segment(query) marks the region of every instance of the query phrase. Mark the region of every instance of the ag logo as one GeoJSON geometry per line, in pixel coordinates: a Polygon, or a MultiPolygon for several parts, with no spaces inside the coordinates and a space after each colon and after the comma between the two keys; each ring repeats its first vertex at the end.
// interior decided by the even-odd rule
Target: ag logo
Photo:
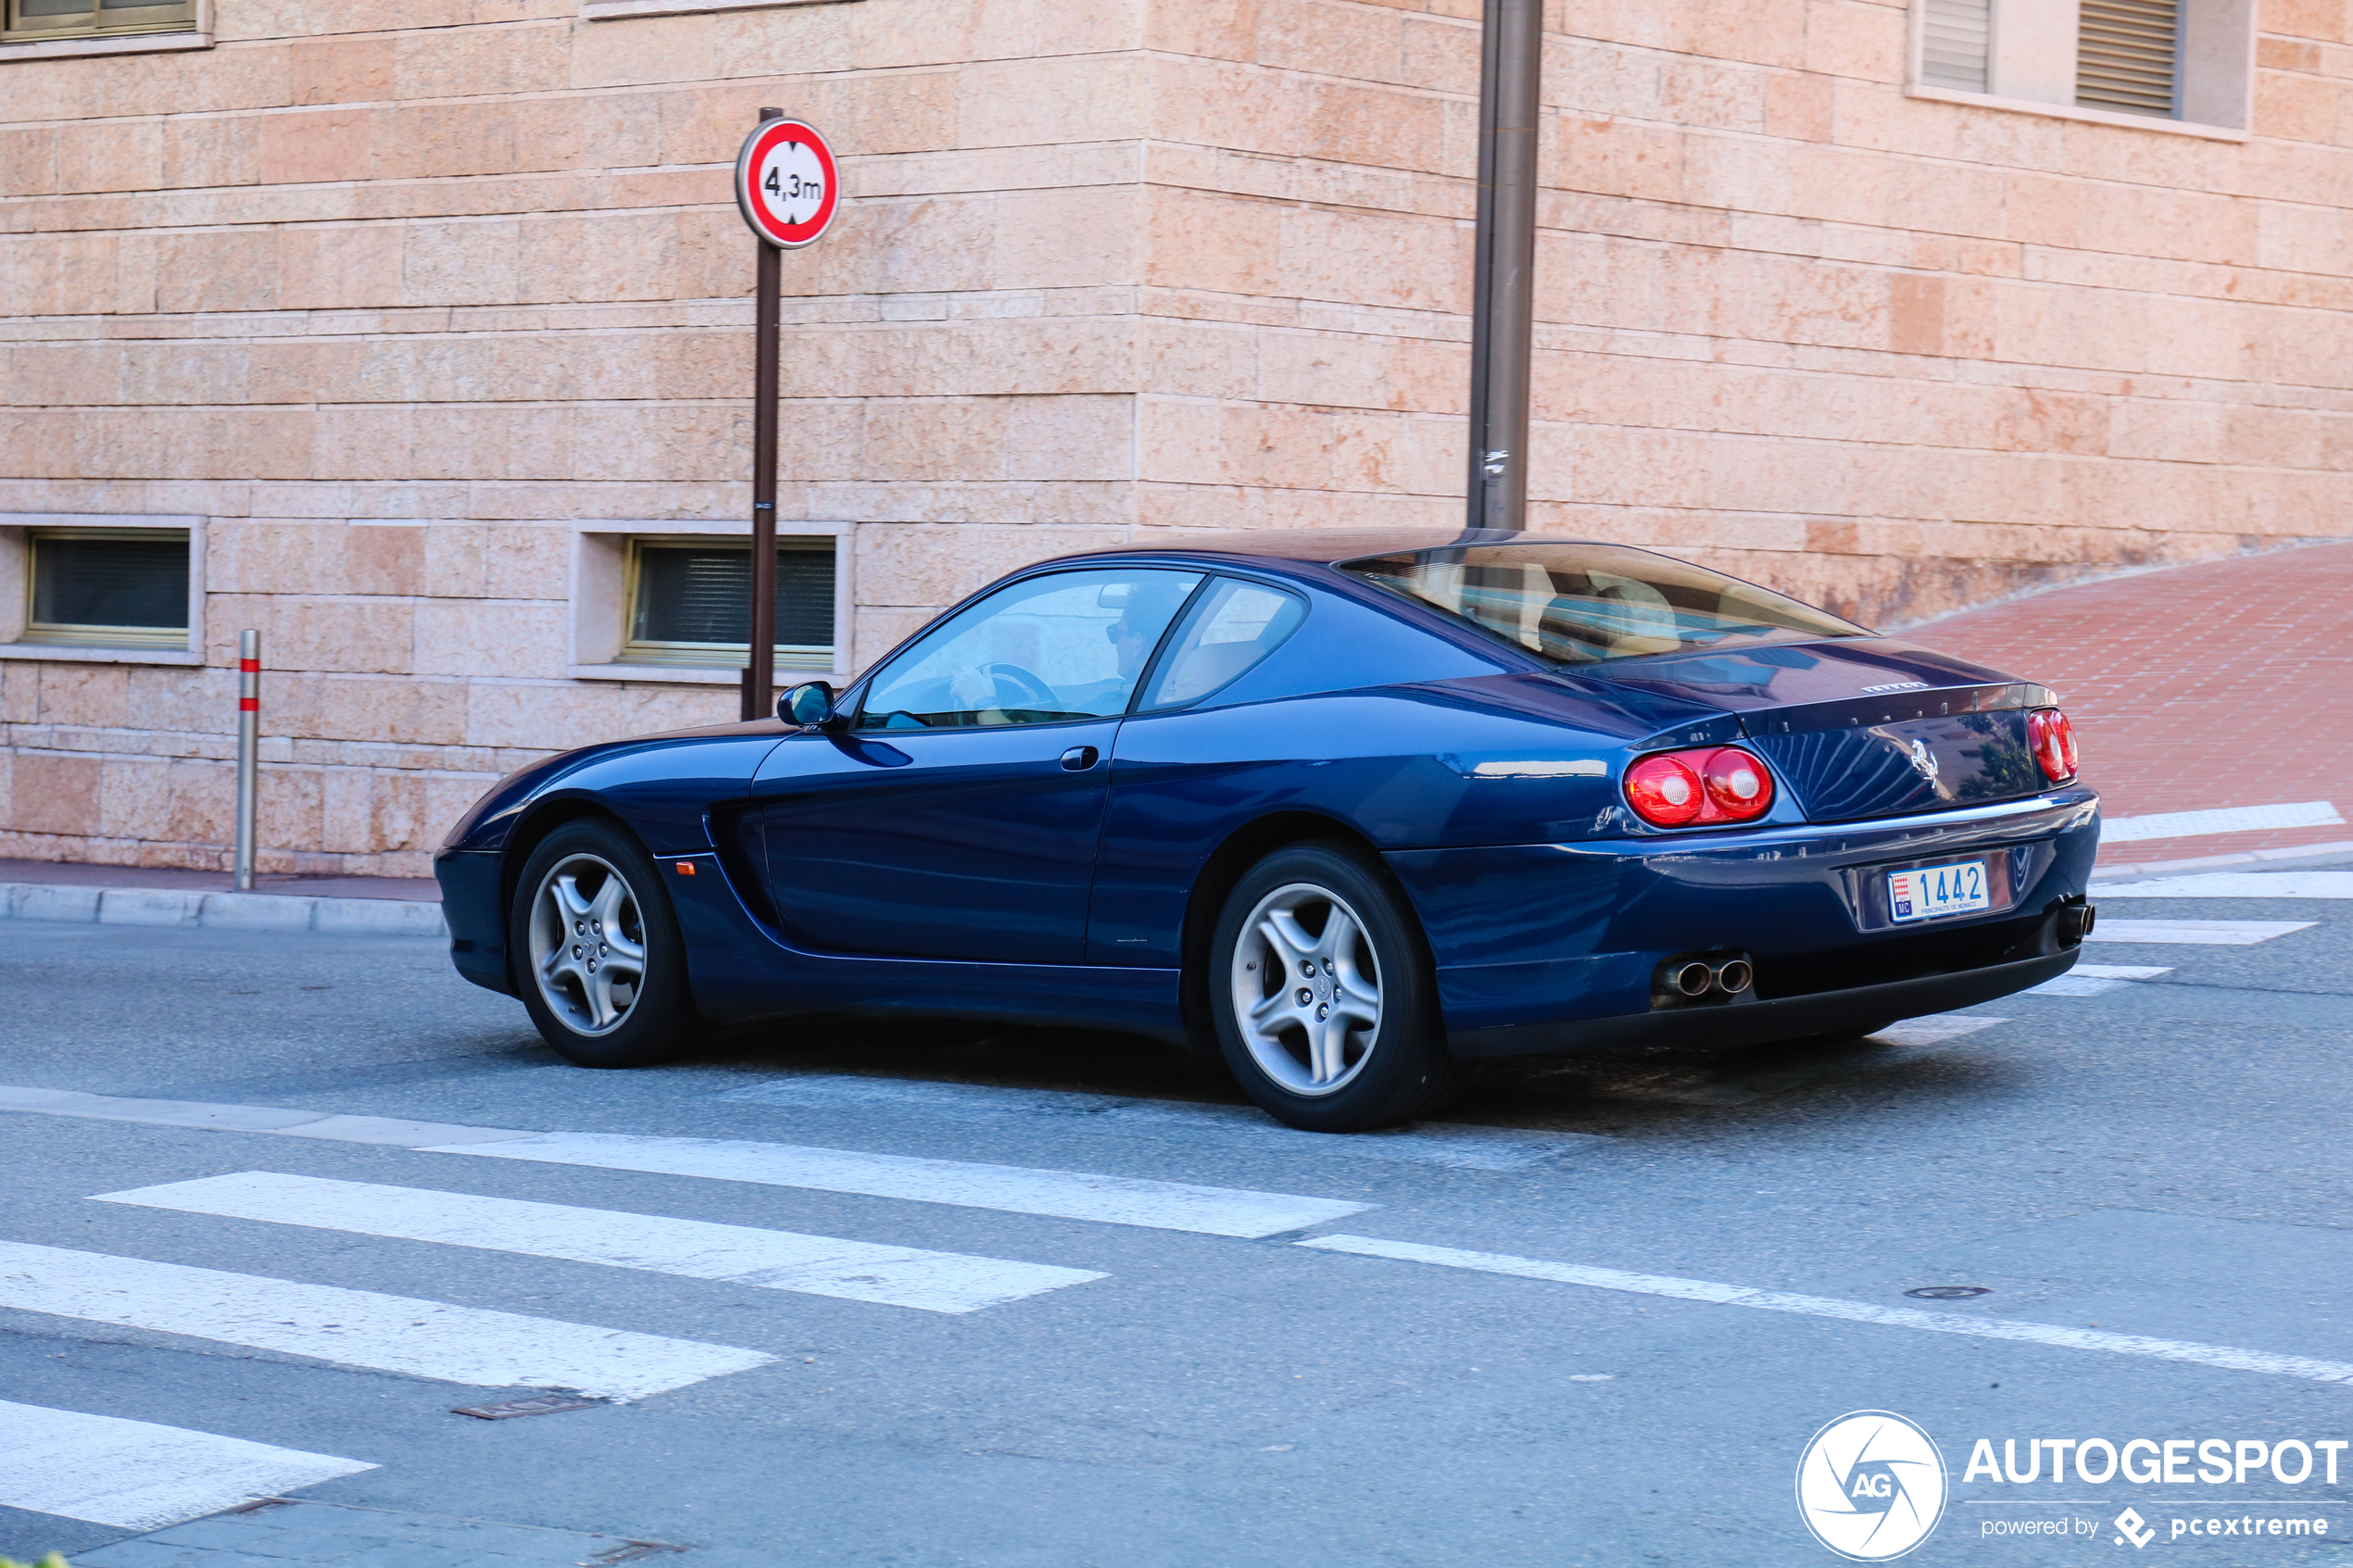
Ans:
{"type": "Polygon", "coordinates": [[[1881,1562],[1903,1556],[1925,1539],[1938,1524],[1946,1502],[1948,1478],[1939,1450],[1924,1431],[1903,1416],[1869,1410],[1841,1417],[1819,1431],[1807,1445],[1797,1468],[1796,1495],[1801,1515],[1816,1537],[1837,1555],[1857,1562],[1881,1562]]]}

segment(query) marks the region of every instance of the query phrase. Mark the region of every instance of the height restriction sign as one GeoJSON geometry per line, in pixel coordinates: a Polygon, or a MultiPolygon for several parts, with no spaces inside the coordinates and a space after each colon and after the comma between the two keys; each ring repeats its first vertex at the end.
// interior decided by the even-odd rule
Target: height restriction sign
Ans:
{"type": "Polygon", "coordinates": [[[833,151],[820,132],[805,123],[786,118],[764,120],[744,142],[737,159],[736,185],[739,207],[748,225],[767,244],[783,248],[799,248],[817,242],[831,225],[838,207],[838,176],[833,151]]]}

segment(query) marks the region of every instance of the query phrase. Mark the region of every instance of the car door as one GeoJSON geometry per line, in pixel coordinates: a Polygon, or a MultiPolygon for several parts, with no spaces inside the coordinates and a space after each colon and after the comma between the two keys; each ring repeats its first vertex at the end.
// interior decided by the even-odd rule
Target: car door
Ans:
{"type": "Polygon", "coordinates": [[[765,761],[753,788],[765,838],[770,892],[781,921],[796,940],[824,952],[1031,964],[1083,961],[1088,901],[1105,805],[1113,740],[1141,671],[1201,578],[1197,573],[1139,567],[1069,571],[1024,579],[999,590],[926,633],[876,673],[846,725],[789,736],[765,761]]]}

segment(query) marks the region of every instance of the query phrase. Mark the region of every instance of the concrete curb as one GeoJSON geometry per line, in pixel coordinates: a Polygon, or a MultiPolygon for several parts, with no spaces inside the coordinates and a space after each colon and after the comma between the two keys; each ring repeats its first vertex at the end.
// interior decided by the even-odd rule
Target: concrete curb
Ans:
{"type": "Polygon", "coordinates": [[[440,904],[423,901],[0,883],[0,919],[150,927],[181,927],[348,935],[395,935],[436,938],[448,935],[440,904]]]}

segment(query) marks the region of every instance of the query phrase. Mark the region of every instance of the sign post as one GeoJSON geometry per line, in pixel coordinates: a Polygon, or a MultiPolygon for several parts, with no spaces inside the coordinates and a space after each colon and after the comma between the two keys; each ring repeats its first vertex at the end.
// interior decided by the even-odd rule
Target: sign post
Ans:
{"type": "Polygon", "coordinates": [[[834,153],[820,132],[775,108],[761,107],[756,127],[741,146],[736,167],[736,193],[740,212],[757,238],[754,494],[749,628],[749,664],[742,671],[741,719],[748,721],[771,715],[774,708],[775,509],[780,378],[781,251],[812,245],[829,229],[838,209],[839,182],[834,153]]]}
{"type": "Polygon", "coordinates": [[[1533,286],[1543,0],[1485,0],[1475,275],[1467,527],[1522,531],[1526,526],[1532,365],[1533,286]]]}

